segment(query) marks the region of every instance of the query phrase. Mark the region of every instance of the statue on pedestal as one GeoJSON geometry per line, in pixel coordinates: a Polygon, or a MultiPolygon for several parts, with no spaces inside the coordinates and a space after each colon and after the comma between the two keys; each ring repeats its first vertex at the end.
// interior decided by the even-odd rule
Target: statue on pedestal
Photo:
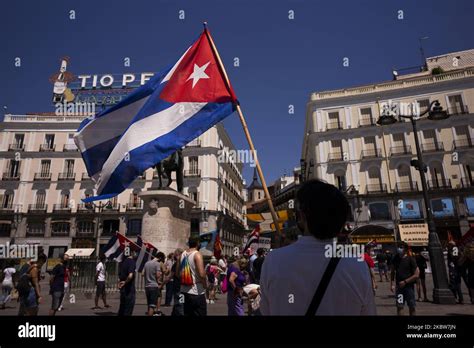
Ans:
{"type": "Polygon", "coordinates": [[[163,188],[162,176],[165,176],[168,180],[166,187],[170,186],[172,182],[172,171],[176,172],[176,177],[177,191],[182,193],[183,189],[183,173],[184,163],[181,149],[175,152],[154,166],[157,170],[159,181],[159,189],[163,188]]]}

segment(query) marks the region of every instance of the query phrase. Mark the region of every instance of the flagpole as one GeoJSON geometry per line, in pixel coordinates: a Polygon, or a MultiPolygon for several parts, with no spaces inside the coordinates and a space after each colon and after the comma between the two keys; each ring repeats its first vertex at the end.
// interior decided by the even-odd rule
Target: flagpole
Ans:
{"type": "MultiPolygon", "coordinates": [[[[278,221],[278,217],[275,211],[272,200],[270,196],[264,176],[257,155],[252,139],[249,132],[247,124],[241,109],[239,103],[235,103],[236,109],[243,127],[245,135],[249,144],[250,149],[253,155],[255,163],[263,188],[267,201],[275,226],[277,232],[279,237],[279,241],[281,244],[281,232],[280,227],[278,221]]],[[[203,23],[206,35],[211,45],[212,50],[216,57],[220,68],[224,76],[227,86],[230,91],[230,82],[224,66],[213,40],[209,33],[207,29],[207,22],[203,23]]]]}

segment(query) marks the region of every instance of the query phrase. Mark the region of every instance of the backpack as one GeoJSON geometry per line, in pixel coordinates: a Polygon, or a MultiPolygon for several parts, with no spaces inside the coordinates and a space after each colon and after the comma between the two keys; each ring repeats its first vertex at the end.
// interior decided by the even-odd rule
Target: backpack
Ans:
{"type": "Polygon", "coordinates": [[[207,272],[207,277],[208,281],[210,284],[214,284],[215,280],[215,276],[214,272],[211,271],[211,267],[210,265],[207,269],[206,274],[207,272]]]}
{"type": "Polygon", "coordinates": [[[188,259],[190,254],[186,254],[181,262],[180,269],[180,275],[181,285],[190,286],[194,284],[191,272],[191,268],[188,259]]]}
{"type": "Polygon", "coordinates": [[[16,288],[20,297],[27,297],[32,287],[31,285],[31,281],[29,273],[34,267],[29,268],[29,265],[25,265],[21,268],[20,273],[20,277],[17,283],[16,288]],[[25,272],[26,267],[24,266],[28,266],[28,268],[25,272]]]}

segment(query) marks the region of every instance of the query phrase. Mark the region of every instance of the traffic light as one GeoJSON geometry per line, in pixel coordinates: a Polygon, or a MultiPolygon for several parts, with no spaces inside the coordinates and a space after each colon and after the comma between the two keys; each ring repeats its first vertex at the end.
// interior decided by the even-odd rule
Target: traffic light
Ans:
{"type": "Polygon", "coordinates": [[[427,171],[427,166],[423,163],[421,163],[421,167],[419,162],[420,161],[415,159],[410,161],[411,166],[415,167],[415,169],[420,170],[420,168],[426,173],[427,171]]]}

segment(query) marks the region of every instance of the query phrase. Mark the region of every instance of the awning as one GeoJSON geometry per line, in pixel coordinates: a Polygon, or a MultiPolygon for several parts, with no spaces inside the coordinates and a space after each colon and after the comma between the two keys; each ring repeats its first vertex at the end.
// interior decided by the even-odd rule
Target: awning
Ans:
{"type": "Polygon", "coordinates": [[[95,249],[93,248],[73,248],[69,249],[64,253],[71,257],[87,257],[91,256],[95,249]]]}
{"type": "MultiPolygon", "coordinates": [[[[251,213],[246,215],[247,219],[254,222],[258,222],[260,224],[260,228],[262,232],[269,231],[276,231],[275,224],[274,224],[272,216],[270,212],[265,212],[263,213],[251,213]]],[[[278,217],[278,222],[281,230],[285,222],[289,219],[287,210],[281,210],[276,212],[278,217]]]]}

